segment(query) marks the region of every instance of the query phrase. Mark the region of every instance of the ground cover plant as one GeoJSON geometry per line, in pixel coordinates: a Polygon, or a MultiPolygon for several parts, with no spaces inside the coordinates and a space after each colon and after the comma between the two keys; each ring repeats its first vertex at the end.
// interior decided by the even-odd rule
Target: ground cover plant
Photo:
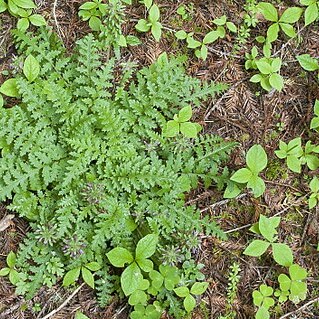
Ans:
{"type": "Polygon", "coordinates": [[[0,202],[0,318],[133,318],[157,319],[202,318],[316,318],[319,314],[318,280],[319,218],[317,207],[319,198],[318,83],[318,5],[316,1],[293,1],[219,0],[213,4],[202,1],[102,0],[84,1],[64,1],[0,0],[1,51],[0,56],[0,202]]]}

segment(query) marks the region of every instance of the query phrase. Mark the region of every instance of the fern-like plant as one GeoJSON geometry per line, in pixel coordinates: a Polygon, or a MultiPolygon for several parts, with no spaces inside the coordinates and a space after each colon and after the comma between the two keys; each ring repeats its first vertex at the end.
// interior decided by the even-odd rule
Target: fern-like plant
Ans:
{"type": "MultiPolygon", "coordinates": [[[[30,222],[30,231],[18,250],[15,268],[20,273],[16,291],[30,297],[43,285],[52,286],[71,269],[82,269],[95,262],[103,267],[95,273],[96,284],[102,304],[108,301],[107,295],[115,289],[112,283],[114,277],[106,253],[116,247],[123,247],[130,251],[134,251],[137,240],[149,233],[158,234],[159,241],[157,251],[153,259],[155,265],[168,260],[175,260],[174,265],[179,266],[192,259],[191,252],[198,242],[195,237],[201,233],[224,237],[223,232],[207,217],[202,218],[198,209],[193,205],[185,206],[185,193],[203,183],[207,187],[213,184],[223,187],[227,173],[224,164],[233,145],[214,135],[205,135],[192,139],[179,135],[172,138],[165,137],[162,132],[168,122],[184,107],[191,105],[198,108],[202,101],[224,89],[223,85],[202,83],[186,74],[183,66],[184,58],[169,58],[163,53],[154,64],[137,71],[128,64],[124,65],[115,59],[103,60],[102,44],[90,34],[78,41],[74,54],[68,56],[55,34],[43,29],[39,35],[30,34],[14,31],[19,56],[18,65],[31,55],[38,62],[38,77],[31,82],[23,75],[16,75],[15,83],[20,101],[14,108],[0,108],[0,201],[11,200],[10,208],[30,222]],[[177,246],[175,259],[166,254],[177,246]]],[[[184,281],[195,282],[195,267],[184,275],[184,281]]]]}

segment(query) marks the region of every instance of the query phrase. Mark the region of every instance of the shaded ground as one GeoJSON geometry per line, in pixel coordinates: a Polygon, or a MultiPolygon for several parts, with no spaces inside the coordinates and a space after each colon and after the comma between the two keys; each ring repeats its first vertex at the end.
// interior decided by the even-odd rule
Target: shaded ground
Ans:
{"type": "MultiPolygon", "coordinates": [[[[302,72],[295,58],[298,54],[309,53],[313,56],[319,57],[319,29],[317,25],[300,31],[302,42],[282,40],[276,42],[274,51],[285,60],[282,74],[285,79],[285,88],[281,93],[275,92],[255,94],[259,89],[248,80],[252,74],[244,69],[244,53],[250,51],[251,46],[249,42],[236,53],[233,49],[235,38],[226,38],[213,44],[208,59],[204,62],[196,58],[189,52],[188,70],[190,74],[204,80],[222,81],[229,84],[229,89],[224,95],[209,102],[195,116],[197,121],[204,125],[205,132],[218,134],[225,138],[239,141],[241,146],[235,151],[229,165],[235,168],[244,164],[244,153],[253,143],[259,143],[264,146],[270,159],[268,167],[264,175],[268,189],[261,199],[256,200],[248,194],[237,200],[222,202],[222,195],[213,190],[205,191],[200,189],[190,195],[189,201],[196,201],[203,214],[211,214],[229,235],[228,241],[222,242],[213,238],[202,238],[202,243],[197,253],[198,260],[205,264],[204,272],[211,284],[203,300],[201,309],[208,309],[199,311],[192,318],[216,318],[223,313],[225,307],[229,266],[235,261],[240,264],[241,270],[238,297],[234,305],[238,318],[254,318],[254,309],[252,305],[251,292],[264,282],[271,285],[275,279],[276,267],[270,258],[256,259],[243,256],[242,252],[252,237],[248,229],[250,224],[257,221],[260,214],[271,216],[276,214],[282,217],[279,237],[287,242],[293,250],[296,262],[307,269],[309,273],[309,286],[308,301],[319,295],[319,274],[317,246],[319,238],[319,212],[315,210],[309,211],[304,197],[296,196],[297,191],[304,195],[307,191],[306,186],[287,170],[273,155],[280,139],[288,140],[297,136],[308,137],[308,127],[312,116],[313,102],[319,95],[318,83],[312,74],[302,72]]],[[[196,26],[205,33],[212,25],[211,20],[224,14],[237,25],[242,22],[243,0],[229,1],[225,0],[211,1],[194,1],[194,10],[191,21],[185,21],[182,26],[175,13],[179,5],[190,1],[157,1],[161,6],[163,26],[190,31],[196,26]]],[[[39,319],[54,309],[58,308],[72,292],[58,287],[43,288],[31,302],[25,302],[22,298],[14,296],[14,289],[5,278],[0,278],[0,319],[14,318],[39,319]]],[[[39,11],[58,32],[66,47],[71,50],[76,40],[89,31],[87,24],[80,21],[76,15],[82,0],[57,0],[55,10],[52,1],[38,0],[39,11]]],[[[73,318],[75,311],[80,309],[92,318],[127,318],[128,308],[115,300],[113,304],[105,309],[99,309],[94,299],[94,293],[85,285],[62,310],[53,315],[52,319],[73,318]]],[[[185,43],[178,43],[168,31],[159,44],[147,34],[139,35],[144,45],[127,49],[124,54],[125,58],[138,62],[140,66],[152,63],[161,52],[166,51],[174,54],[185,52],[185,43]]],[[[0,233],[0,268],[4,267],[5,257],[10,250],[15,250],[26,232],[28,225],[20,218],[13,218],[7,228],[0,233]]],[[[0,29],[0,71],[10,69],[15,54],[10,37],[10,31],[15,21],[2,13],[0,29]]],[[[134,22],[129,21],[142,17],[144,11],[142,6],[136,5],[127,12],[128,22],[124,27],[125,33],[134,34],[134,22]]],[[[314,304],[288,318],[319,318],[319,307],[314,304]]],[[[265,34],[267,24],[261,23],[252,31],[253,35],[265,34]]],[[[283,308],[283,314],[301,307],[287,303],[283,308]]],[[[4,205],[0,209],[0,220],[9,214],[4,205]]]]}

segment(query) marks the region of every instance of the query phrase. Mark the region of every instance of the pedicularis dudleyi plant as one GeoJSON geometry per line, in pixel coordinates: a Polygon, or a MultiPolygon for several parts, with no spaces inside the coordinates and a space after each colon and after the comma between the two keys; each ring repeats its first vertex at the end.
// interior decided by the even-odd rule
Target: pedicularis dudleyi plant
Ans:
{"type": "Polygon", "coordinates": [[[199,210],[193,205],[185,206],[185,194],[199,184],[223,186],[227,172],[223,165],[234,145],[212,135],[197,136],[198,126],[189,121],[192,113],[191,106],[197,109],[202,101],[224,89],[224,85],[208,84],[187,76],[183,67],[184,58],[169,58],[163,53],[154,64],[138,71],[129,64],[122,64],[115,58],[101,61],[104,46],[90,34],[79,41],[73,55],[66,55],[63,47],[54,34],[44,29],[37,35],[14,31],[17,49],[20,54],[16,63],[23,66],[21,72],[6,80],[0,89],[5,98],[13,97],[20,101],[14,107],[0,109],[0,201],[11,200],[10,208],[30,222],[30,231],[14,257],[9,259],[8,267],[1,275],[10,274],[19,294],[25,294],[30,298],[43,285],[50,287],[64,277],[63,284],[69,286],[83,279],[89,286],[97,289],[101,304],[105,304],[114,290],[122,291],[129,299],[129,303],[135,307],[131,318],[144,315],[148,318],[158,318],[165,307],[178,318],[195,307],[197,295],[202,294],[207,287],[199,266],[193,261],[191,252],[199,244],[198,233],[204,233],[224,237],[223,232],[208,218],[201,219],[199,210]],[[182,128],[173,134],[165,134],[168,125],[174,118],[182,128]],[[121,272],[121,289],[116,283],[121,272]],[[114,276],[113,266],[120,268],[114,276]],[[115,67],[117,71],[116,81],[114,74],[115,67]]]}

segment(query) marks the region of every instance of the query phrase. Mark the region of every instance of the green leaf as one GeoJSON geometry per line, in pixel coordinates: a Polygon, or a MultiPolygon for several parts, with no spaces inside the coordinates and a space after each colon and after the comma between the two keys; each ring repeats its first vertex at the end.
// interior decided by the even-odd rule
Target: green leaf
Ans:
{"type": "Polygon", "coordinates": [[[16,254],[12,251],[11,250],[6,259],[7,264],[9,268],[14,268],[16,261],[16,254]]]}
{"type": "Polygon", "coordinates": [[[215,42],[220,36],[219,32],[215,30],[213,31],[211,31],[207,34],[205,36],[203,40],[204,45],[205,44],[209,44],[215,42]]]}
{"type": "Polygon", "coordinates": [[[80,274],[80,272],[81,268],[79,267],[72,269],[66,273],[63,279],[63,286],[69,286],[73,284],[77,281],[80,274]]]}
{"type": "Polygon", "coordinates": [[[297,59],[301,66],[301,67],[307,71],[315,71],[319,69],[318,59],[313,58],[308,54],[304,54],[302,55],[297,56],[297,59]]]}
{"type": "Polygon", "coordinates": [[[140,19],[135,27],[137,31],[142,32],[147,32],[149,31],[151,27],[149,23],[144,19],[140,19]]]}
{"type": "Polygon", "coordinates": [[[0,276],[2,277],[6,276],[10,273],[11,269],[6,267],[4,269],[3,267],[0,271],[0,276]]]}
{"type": "Polygon", "coordinates": [[[280,28],[279,29],[279,24],[277,23],[272,24],[268,29],[267,32],[267,39],[270,43],[275,41],[276,40],[277,40],[280,28]]]}
{"type": "Polygon", "coordinates": [[[284,85],[283,79],[281,75],[277,73],[272,73],[269,79],[269,81],[270,85],[278,91],[281,91],[283,89],[284,85]]]}
{"type": "Polygon", "coordinates": [[[91,10],[97,8],[98,4],[94,2],[86,2],[80,6],[79,9],[80,10],[91,10]]]}
{"type": "Polygon", "coordinates": [[[166,137],[172,137],[176,136],[179,132],[179,123],[177,121],[173,120],[167,122],[165,130],[163,131],[163,135],[166,137]]]}
{"type": "Polygon", "coordinates": [[[252,173],[249,169],[245,168],[241,168],[243,169],[240,169],[233,174],[230,179],[235,182],[240,183],[247,183],[250,179],[252,177],[252,173]]]}
{"type": "Polygon", "coordinates": [[[290,170],[297,173],[301,173],[301,163],[298,157],[294,155],[290,155],[288,156],[287,157],[287,165],[290,170]]]}
{"type": "Polygon", "coordinates": [[[36,8],[36,6],[32,0],[12,0],[15,4],[16,6],[26,9],[32,9],[36,8]]]}
{"type": "Polygon", "coordinates": [[[153,22],[151,28],[151,32],[154,38],[157,42],[159,42],[161,37],[162,31],[162,27],[161,23],[157,22],[153,22]]]}
{"type": "Polygon", "coordinates": [[[181,122],[185,122],[190,120],[192,116],[192,108],[189,104],[189,106],[187,106],[183,108],[179,111],[178,118],[178,120],[181,124],[181,122]]]}
{"type": "Polygon", "coordinates": [[[16,270],[12,269],[11,269],[9,273],[9,281],[14,285],[16,285],[20,280],[20,275],[16,270]]]}
{"type": "Polygon", "coordinates": [[[160,11],[158,6],[154,4],[154,6],[153,4],[149,11],[149,20],[153,25],[153,23],[158,21],[160,17],[160,11]]]}
{"type": "Polygon", "coordinates": [[[75,319],[91,319],[85,315],[81,312],[79,311],[77,311],[75,315],[75,319]]]}
{"type": "Polygon", "coordinates": [[[185,299],[184,300],[183,304],[185,309],[188,313],[192,311],[195,307],[196,305],[196,301],[192,295],[187,295],[185,299]]]}
{"type": "Polygon", "coordinates": [[[221,26],[226,24],[227,19],[226,15],[224,15],[219,18],[214,19],[213,22],[215,24],[221,26]]]}
{"type": "Polygon", "coordinates": [[[256,257],[258,257],[264,254],[270,245],[271,244],[265,241],[257,239],[250,243],[243,253],[246,255],[256,257]]]}
{"type": "Polygon", "coordinates": [[[319,11],[317,3],[312,3],[306,8],[305,13],[305,26],[307,26],[315,21],[319,16],[319,11]]]}
{"type": "Polygon", "coordinates": [[[189,295],[190,294],[189,289],[185,286],[180,286],[182,287],[175,288],[174,291],[175,292],[177,296],[181,297],[185,297],[189,295]]]}
{"type": "Polygon", "coordinates": [[[291,24],[297,22],[300,18],[303,11],[303,9],[298,7],[291,7],[287,9],[286,9],[281,16],[279,21],[282,22],[291,24]]]}
{"type": "Polygon", "coordinates": [[[317,196],[316,194],[312,194],[309,199],[308,201],[309,209],[310,209],[314,208],[317,204],[318,200],[317,201],[317,196]]]}
{"type": "Polygon", "coordinates": [[[143,2],[146,8],[148,9],[152,6],[153,0],[144,0],[143,2]]]}
{"type": "Polygon", "coordinates": [[[0,87],[0,93],[1,93],[7,96],[12,97],[19,97],[19,91],[18,93],[17,83],[15,78],[13,78],[6,80],[0,87]]]}
{"type": "Polygon", "coordinates": [[[276,228],[279,226],[280,221],[280,217],[276,217],[268,218],[261,214],[259,220],[259,230],[260,232],[263,236],[265,238],[269,241],[272,242],[274,239],[277,232],[276,228]]]}
{"type": "Polygon", "coordinates": [[[266,187],[264,182],[262,178],[261,178],[255,174],[253,174],[247,184],[247,187],[252,189],[255,198],[256,198],[262,195],[265,191],[266,187]]]}
{"type": "Polygon", "coordinates": [[[186,40],[188,45],[186,46],[189,48],[194,49],[201,46],[202,44],[202,43],[196,40],[192,37],[187,37],[187,39],[186,40]]]}
{"type": "Polygon", "coordinates": [[[155,270],[153,270],[149,272],[149,276],[152,281],[152,286],[156,288],[158,290],[162,287],[164,280],[164,276],[163,278],[162,274],[155,270]]]}
{"type": "Polygon", "coordinates": [[[260,287],[260,291],[264,297],[271,296],[273,293],[273,288],[268,286],[264,284],[263,283],[260,287]]]}
{"type": "Polygon", "coordinates": [[[260,2],[258,5],[258,7],[266,20],[274,22],[277,22],[278,20],[278,14],[276,9],[272,4],[264,2],[260,2]]]}
{"type": "Polygon", "coordinates": [[[95,16],[91,16],[89,20],[89,24],[90,28],[94,31],[100,31],[101,24],[102,24],[100,19],[99,18],[95,16]]]}
{"type": "Polygon", "coordinates": [[[46,25],[46,21],[45,21],[44,17],[39,14],[34,14],[30,16],[29,19],[32,25],[33,24],[35,26],[44,26],[46,25]]]}
{"type": "Polygon", "coordinates": [[[284,23],[280,23],[280,26],[283,31],[288,37],[292,38],[296,36],[296,33],[294,27],[292,25],[284,23]]]}
{"type": "Polygon", "coordinates": [[[301,267],[297,264],[292,264],[289,268],[289,273],[292,280],[302,280],[306,279],[308,274],[306,270],[302,267],[301,267]]]}
{"type": "Polygon", "coordinates": [[[128,35],[127,37],[126,35],[126,41],[127,45],[134,46],[140,45],[142,43],[139,39],[138,37],[132,35],[128,35]]]}
{"type": "Polygon", "coordinates": [[[316,176],[314,177],[313,178],[309,184],[309,186],[312,192],[314,193],[318,193],[319,191],[319,180],[316,176]]]}
{"type": "Polygon", "coordinates": [[[203,44],[201,48],[200,53],[201,58],[205,61],[207,58],[208,54],[208,50],[205,44],[203,44]]]}
{"type": "Polygon", "coordinates": [[[121,286],[125,296],[128,296],[138,289],[139,286],[143,279],[143,274],[142,276],[141,271],[137,264],[135,262],[131,264],[123,271],[123,272],[121,276],[121,286]]]}
{"type": "Polygon", "coordinates": [[[234,198],[238,196],[240,194],[241,190],[236,183],[233,183],[229,182],[225,190],[223,197],[227,199],[234,198]]]}
{"type": "Polygon", "coordinates": [[[7,10],[7,4],[3,1],[5,0],[0,0],[0,13],[1,13],[7,10]]]}
{"type": "Polygon", "coordinates": [[[235,24],[232,22],[227,22],[226,25],[229,30],[230,31],[234,33],[238,32],[237,31],[237,28],[235,24]]]}
{"type": "Polygon", "coordinates": [[[138,304],[145,305],[146,305],[147,301],[148,298],[146,293],[144,291],[140,290],[136,290],[131,294],[129,298],[128,303],[133,306],[138,304]]]}
{"type": "Polygon", "coordinates": [[[17,29],[23,32],[24,32],[28,29],[30,25],[29,20],[28,18],[22,18],[18,20],[17,25],[17,29]]]}
{"type": "Polygon", "coordinates": [[[208,282],[196,282],[196,284],[195,282],[191,288],[190,293],[194,295],[199,295],[203,294],[206,290],[208,288],[209,284],[208,282]]]}
{"type": "Polygon", "coordinates": [[[262,77],[260,74],[256,74],[254,75],[250,78],[250,82],[257,83],[259,83],[261,81],[262,77]]]}
{"type": "Polygon", "coordinates": [[[198,132],[197,128],[196,123],[186,122],[180,124],[180,130],[183,135],[188,138],[196,138],[198,133],[198,132]]]}
{"type": "Polygon", "coordinates": [[[136,248],[136,259],[145,259],[150,257],[155,253],[157,244],[158,242],[158,236],[154,234],[149,234],[138,241],[136,248]]]}
{"type": "Polygon", "coordinates": [[[280,265],[288,267],[288,266],[292,265],[293,261],[293,257],[292,252],[289,246],[285,244],[279,243],[273,243],[272,245],[272,249],[274,260],[280,265]]]}
{"type": "Polygon", "coordinates": [[[100,267],[99,263],[95,262],[92,262],[85,264],[85,267],[92,271],[97,271],[101,269],[101,265],[100,267]]]}
{"type": "Polygon", "coordinates": [[[255,319],[269,319],[270,317],[269,311],[264,307],[260,307],[257,311],[255,317],[255,319]]]}
{"type": "Polygon", "coordinates": [[[177,32],[176,31],[175,35],[177,39],[182,40],[186,39],[187,35],[187,33],[183,30],[181,30],[177,32]]]}
{"type": "Polygon", "coordinates": [[[271,64],[267,61],[265,60],[267,59],[261,59],[258,61],[256,61],[256,65],[258,69],[262,74],[266,74],[267,75],[272,73],[272,68],[271,64]]]}
{"type": "Polygon", "coordinates": [[[254,144],[248,151],[246,155],[246,161],[247,165],[252,172],[257,173],[258,173],[265,169],[267,165],[268,159],[267,160],[267,155],[262,146],[258,144],[254,144]]]}
{"type": "Polygon", "coordinates": [[[40,67],[39,63],[35,57],[34,57],[30,54],[25,60],[23,68],[23,72],[29,82],[33,82],[38,76],[40,72],[40,67]]]}
{"type": "Polygon", "coordinates": [[[116,267],[122,268],[127,263],[129,264],[133,262],[135,260],[134,259],[132,255],[127,249],[120,247],[116,247],[106,254],[111,264],[116,267]]]}
{"type": "Polygon", "coordinates": [[[287,291],[289,290],[291,285],[291,281],[289,277],[285,274],[280,274],[278,277],[278,281],[280,285],[280,289],[283,291],[287,291]]]}
{"type": "Polygon", "coordinates": [[[151,260],[142,258],[143,259],[136,258],[136,261],[141,269],[146,272],[151,272],[149,271],[153,270],[153,262],[151,260]]]}

